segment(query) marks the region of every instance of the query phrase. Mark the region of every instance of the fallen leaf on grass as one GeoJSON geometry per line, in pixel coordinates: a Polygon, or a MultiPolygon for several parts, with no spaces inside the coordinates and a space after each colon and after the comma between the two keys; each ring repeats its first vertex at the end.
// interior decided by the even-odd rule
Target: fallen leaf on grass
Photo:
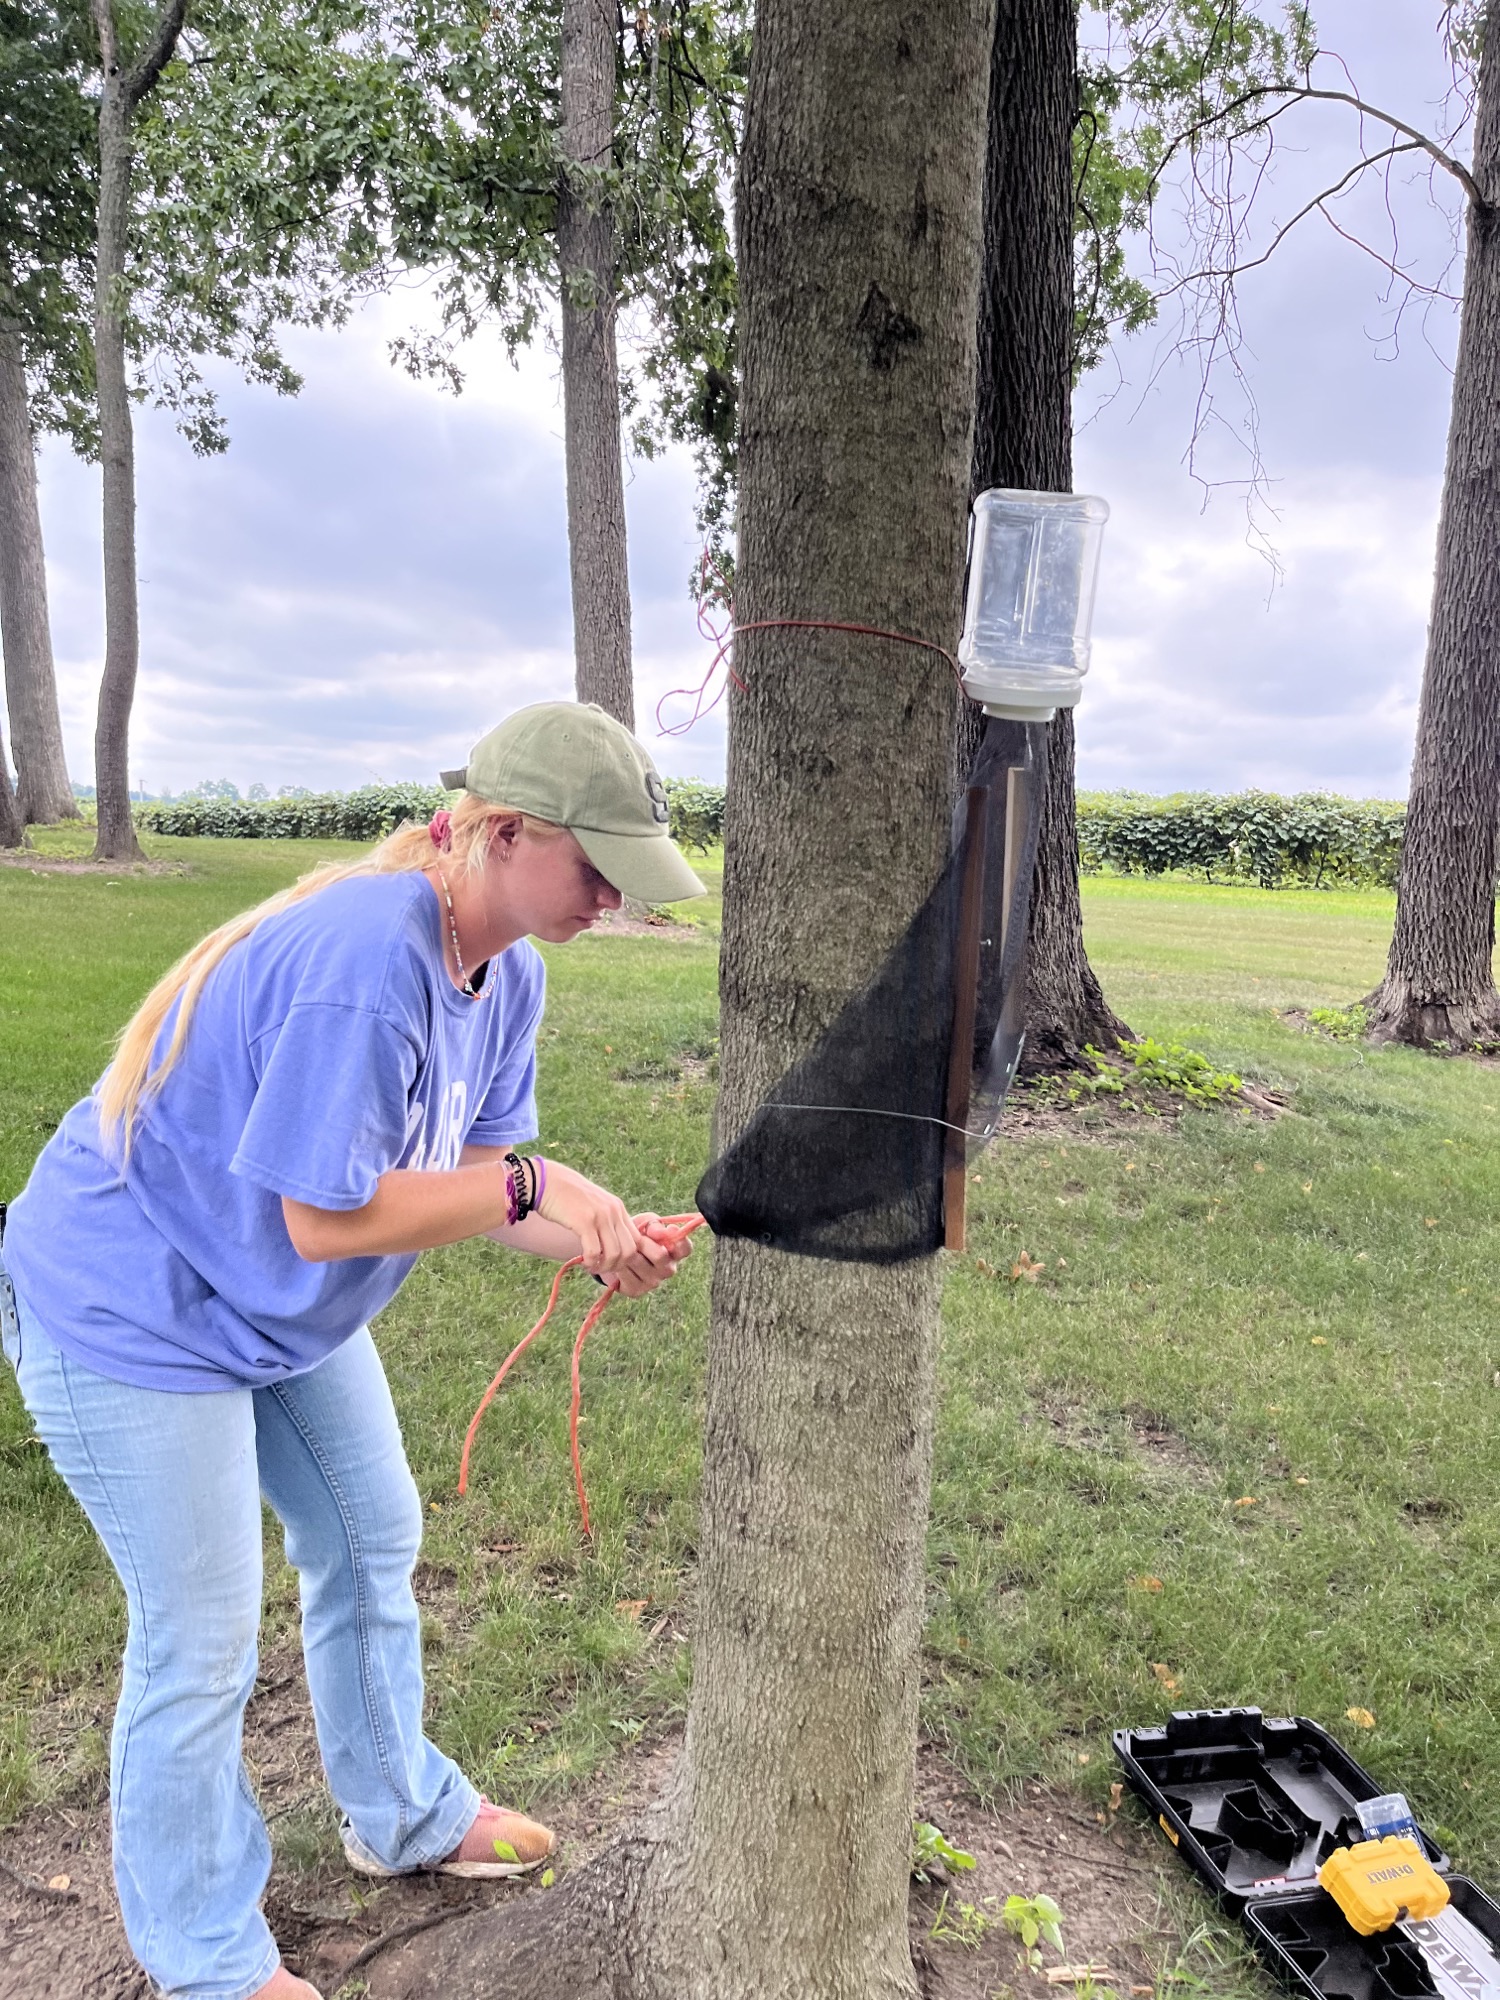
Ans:
{"type": "Polygon", "coordinates": [[[1253,1170],[1258,1173],[1264,1173],[1266,1169],[1263,1163],[1258,1161],[1254,1163],[1253,1170]]]}
{"type": "Polygon", "coordinates": [[[1087,1765],[1091,1760],[1091,1753],[1085,1751],[1077,1753],[1077,1760],[1080,1765],[1087,1765]]]}
{"type": "Polygon", "coordinates": [[[1434,1217],[1427,1217],[1423,1219],[1426,1226],[1430,1228],[1438,1225],[1438,1218],[1434,1217]]]}
{"type": "Polygon", "coordinates": [[[1179,1689],[1179,1682],[1170,1668],[1164,1663],[1154,1661],[1151,1665],[1151,1671],[1163,1687],[1169,1691],[1174,1692],[1179,1689]]]}
{"type": "Polygon", "coordinates": [[[1320,1336],[1312,1336],[1310,1344],[1318,1346],[1326,1346],[1328,1343],[1326,1337],[1320,1336]]]}
{"type": "Polygon", "coordinates": [[[641,1600],[621,1600],[616,1602],[614,1608],[616,1614],[632,1622],[638,1623],[650,1599],[641,1600]]]}
{"type": "Polygon", "coordinates": [[[975,1260],[975,1271],[980,1275],[992,1278],[998,1275],[995,1269],[986,1259],[979,1258],[975,1260]]]}
{"type": "Polygon", "coordinates": [[[1120,1810],[1123,1798],[1123,1782],[1117,1781],[1110,1786],[1109,1809],[1111,1812],[1120,1810]]]}
{"type": "Polygon", "coordinates": [[[1009,1275],[1012,1281],[1024,1281],[1036,1283],[1046,1268],[1045,1263],[1032,1259],[1028,1252],[1023,1250],[1012,1267],[1009,1275]]]}
{"type": "Polygon", "coordinates": [[[1244,1508],[1253,1506],[1259,1503],[1255,1496],[1242,1496],[1233,1502],[1234,1507],[1239,1508],[1244,1508]]]}
{"type": "Polygon", "coordinates": [[[1154,1575],[1131,1576],[1128,1580],[1129,1587],[1151,1593],[1161,1593],[1164,1587],[1162,1580],[1154,1575]]]}
{"type": "Polygon", "coordinates": [[[1376,1720],[1372,1712],[1366,1708],[1351,1705],[1345,1712],[1347,1718],[1363,1729],[1372,1730],[1376,1725],[1376,1720]]]}

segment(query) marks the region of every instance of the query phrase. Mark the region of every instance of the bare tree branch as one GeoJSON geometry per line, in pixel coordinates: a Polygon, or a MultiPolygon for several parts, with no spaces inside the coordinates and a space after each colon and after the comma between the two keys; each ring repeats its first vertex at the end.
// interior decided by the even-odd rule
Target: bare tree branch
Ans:
{"type": "MultiPolygon", "coordinates": [[[[1230,280],[1267,263],[1298,223],[1316,210],[1324,210],[1324,204],[1338,195],[1368,168],[1399,154],[1420,149],[1410,141],[1393,145],[1375,154],[1361,158],[1335,183],[1311,199],[1277,231],[1267,248],[1259,255],[1241,262],[1237,259],[1223,266],[1206,266],[1184,274],[1158,296],[1170,297],[1195,283],[1210,279],[1230,280]]],[[[1428,289],[1393,265],[1392,271],[1416,289],[1428,289]]],[[[1365,249],[1370,247],[1359,242],[1358,247],[1365,249]]],[[[1371,251],[1378,261],[1386,261],[1371,251]]]]}
{"type": "Polygon", "coordinates": [[[1482,212],[1491,206],[1468,168],[1425,133],[1396,116],[1368,103],[1352,92],[1323,89],[1308,85],[1281,84],[1257,86],[1238,95],[1191,125],[1172,142],[1152,176],[1148,192],[1153,195],[1167,165],[1184,146],[1191,146],[1196,138],[1247,105],[1274,96],[1285,101],[1271,117],[1298,102],[1318,100],[1343,103],[1401,133],[1461,183],[1471,201],[1482,212]]]}

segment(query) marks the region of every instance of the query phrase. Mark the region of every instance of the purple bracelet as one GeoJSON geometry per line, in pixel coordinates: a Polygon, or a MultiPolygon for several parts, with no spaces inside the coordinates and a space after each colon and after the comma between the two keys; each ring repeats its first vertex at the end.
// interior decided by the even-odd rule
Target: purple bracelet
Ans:
{"type": "Polygon", "coordinates": [[[532,1162],[535,1180],[535,1189],[532,1207],[539,1212],[546,1185],[546,1162],[542,1156],[533,1156],[532,1162]]]}

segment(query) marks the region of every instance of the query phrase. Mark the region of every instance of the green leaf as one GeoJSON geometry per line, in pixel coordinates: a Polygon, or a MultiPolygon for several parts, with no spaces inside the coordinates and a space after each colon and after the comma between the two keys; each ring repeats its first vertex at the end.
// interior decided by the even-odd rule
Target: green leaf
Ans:
{"type": "Polygon", "coordinates": [[[502,1839],[496,1838],[493,1843],[494,1852],[499,1860],[510,1863],[519,1863],[519,1856],[512,1844],[502,1839]]]}

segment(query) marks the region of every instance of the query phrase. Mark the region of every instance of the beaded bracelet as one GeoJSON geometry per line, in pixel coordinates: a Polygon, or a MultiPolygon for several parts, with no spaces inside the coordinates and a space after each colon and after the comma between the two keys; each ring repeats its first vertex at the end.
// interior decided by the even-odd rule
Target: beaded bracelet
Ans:
{"type": "Polygon", "coordinates": [[[503,1170],[505,1175],[507,1206],[506,1227],[514,1226],[519,1218],[519,1206],[516,1176],[511,1163],[512,1155],[507,1155],[503,1163],[503,1170]]]}

